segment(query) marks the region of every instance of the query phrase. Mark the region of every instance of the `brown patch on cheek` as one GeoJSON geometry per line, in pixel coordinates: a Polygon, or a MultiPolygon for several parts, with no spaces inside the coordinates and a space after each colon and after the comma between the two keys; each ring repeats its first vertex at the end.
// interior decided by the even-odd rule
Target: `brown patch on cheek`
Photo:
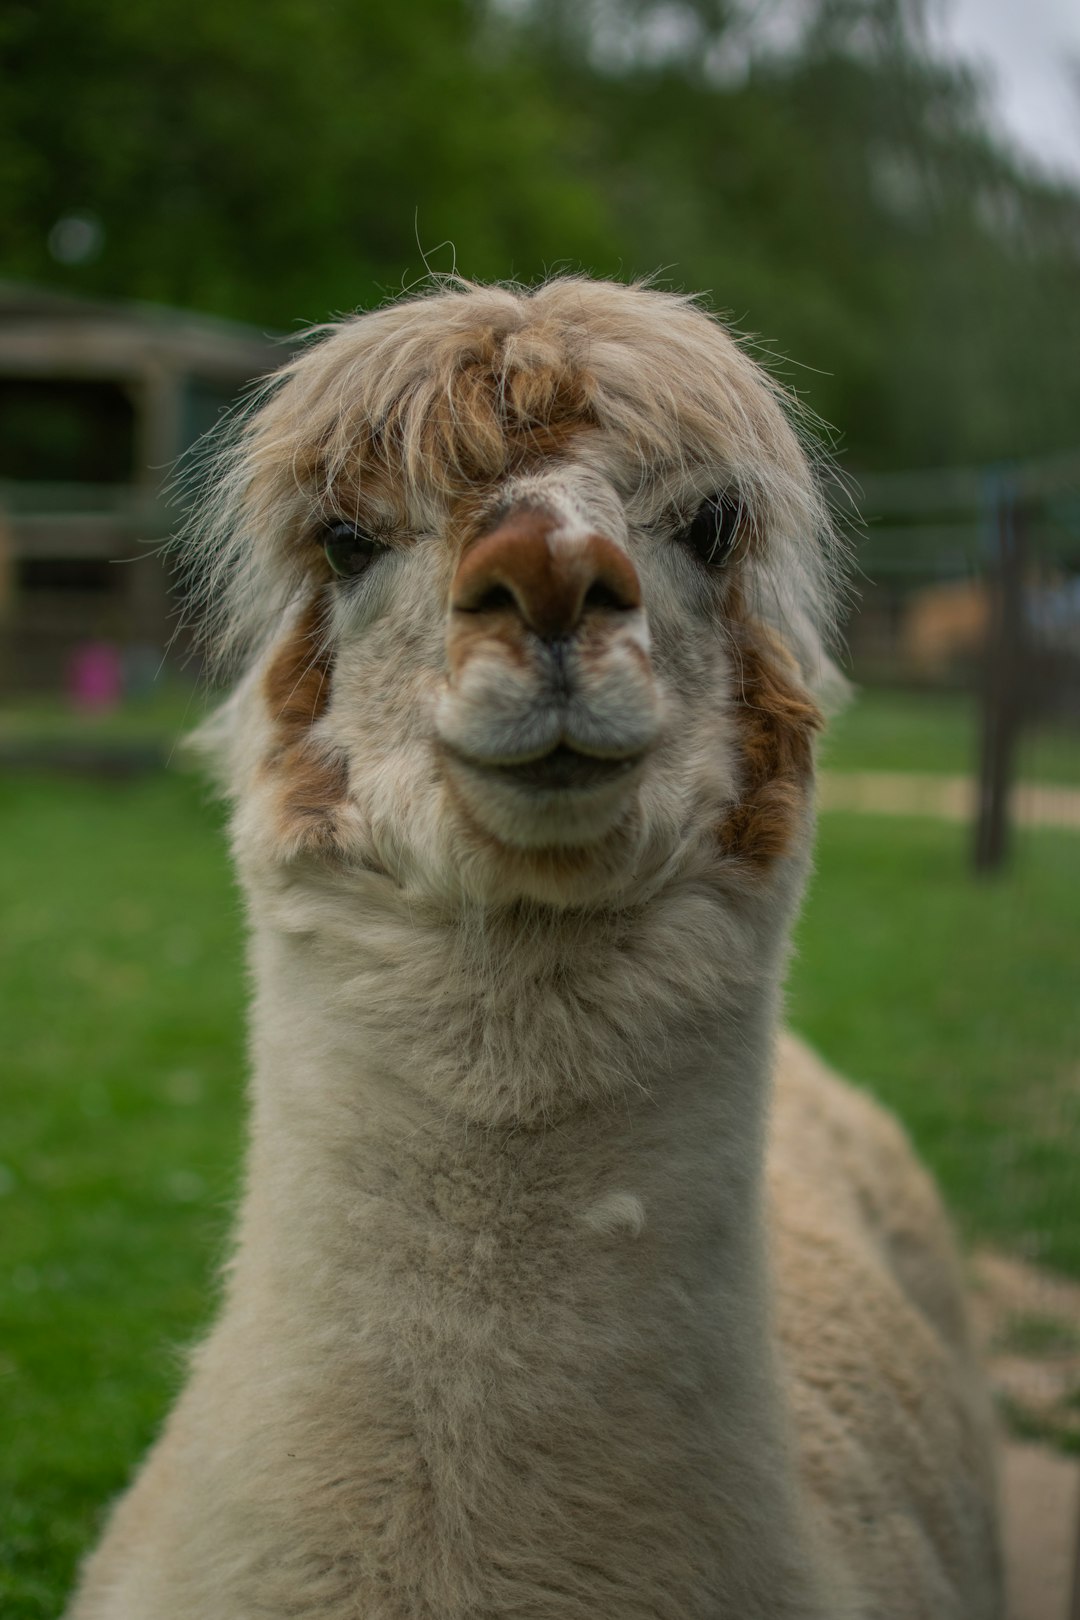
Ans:
{"type": "Polygon", "coordinates": [[[730,626],[736,646],[736,678],[738,682],[737,740],[742,776],[741,796],[717,829],[717,842],[725,854],[761,869],[790,852],[804,819],[814,786],[813,739],[824,723],[820,712],[793,678],[788,656],[764,627],[750,620],[737,620],[730,626]]]}
{"type": "Polygon", "coordinates": [[[330,692],[331,659],[325,636],[326,607],[322,591],[314,594],[287,638],[279,647],[266,672],[263,689],[269,712],[284,747],[300,741],[325,711],[330,692]]]}
{"type": "Polygon", "coordinates": [[[326,601],[322,590],[316,592],[286,640],[278,649],[264,676],[263,691],[275,733],[275,743],[263,767],[274,780],[277,791],[277,831],[292,854],[307,851],[329,853],[338,848],[337,813],[348,792],[345,762],[312,742],[311,729],[327,708],[331,688],[332,658],[326,639],[326,601]]]}
{"type": "Polygon", "coordinates": [[[309,746],[298,745],[281,758],[283,779],[278,802],[278,830],[280,838],[292,855],[304,852],[328,855],[342,853],[338,812],[346,800],[348,778],[343,759],[320,754],[309,746]]]}

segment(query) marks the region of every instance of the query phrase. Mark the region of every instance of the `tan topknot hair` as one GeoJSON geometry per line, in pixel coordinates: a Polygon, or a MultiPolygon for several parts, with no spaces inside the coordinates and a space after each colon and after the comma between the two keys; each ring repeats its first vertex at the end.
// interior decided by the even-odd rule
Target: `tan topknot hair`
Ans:
{"type": "Polygon", "coordinates": [[[744,559],[751,607],[777,629],[815,687],[829,665],[822,649],[833,627],[840,564],[828,507],[793,427],[794,401],[693,298],[648,288],[565,276],[530,289],[449,282],[367,313],[311,329],[300,352],[257,388],[239,411],[197,449],[179,486],[195,498],[180,540],[181,554],[215,659],[224,663],[248,656],[263,644],[309,577],[312,528],[371,493],[418,521],[436,525],[448,499],[491,485],[528,459],[556,453],[575,432],[603,435],[631,457],[641,480],[673,482],[691,469],[720,467],[765,542],[744,559]]]}

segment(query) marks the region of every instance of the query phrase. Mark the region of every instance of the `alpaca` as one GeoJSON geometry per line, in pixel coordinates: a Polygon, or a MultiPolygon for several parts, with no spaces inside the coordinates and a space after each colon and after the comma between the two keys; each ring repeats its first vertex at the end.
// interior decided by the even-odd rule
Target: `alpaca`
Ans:
{"type": "Polygon", "coordinates": [[[453,285],[327,327],[265,387],[218,454],[187,540],[217,644],[243,665],[239,685],[202,736],[234,806],[231,841],[251,916],[253,1116],[247,1179],[222,1310],[163,1433],[85,1568],[70,1620],[993,1620],[1000,1610],[988,1418],[967,1338],[957,1261],[939,1201],[896,1124],[777,1027],[789,931],[811,857],[816,737],[838,571],[826,507],[776,386],[691,298],[570,277],[528,291],[453,285]]]}

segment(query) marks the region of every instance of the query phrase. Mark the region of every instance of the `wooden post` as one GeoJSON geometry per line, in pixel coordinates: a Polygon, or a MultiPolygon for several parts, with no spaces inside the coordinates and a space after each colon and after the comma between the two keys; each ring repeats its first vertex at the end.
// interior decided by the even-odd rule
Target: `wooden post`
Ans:
{"type": "Polygon", "coordinates": [[[1016,747],[1023,713],[1024,653],[1024,582],[1026,567],[1026,518],[1009,483],[1003,480],[996,487],[992,520],[992,562],[987,574],[991,608],[985,652],[981,759],[974,859],[977,872],[986,875],[1003,867],[1009,848],[1008,804],[1015,766],[1016,747]]]}

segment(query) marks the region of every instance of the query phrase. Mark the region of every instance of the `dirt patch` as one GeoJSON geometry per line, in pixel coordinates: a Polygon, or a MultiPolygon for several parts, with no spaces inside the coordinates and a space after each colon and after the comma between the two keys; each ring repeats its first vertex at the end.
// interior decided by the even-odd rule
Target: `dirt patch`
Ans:
{"type": "Polygon", "coordinates": [[[1002,1446],[1000,1477],[1007,1584],[1007,1620],[1063,1620],[1079,1611],[1069,1608],[1080,1533],[1080,1461],[1064,1452],[1080,1450],[1080,1285],[1020,1260],[985,1250],[972,1256],[970,1304],[976,1335],[1005,1426],[1014,1436],[1002,1446]],[[1032,1436],[1049,1443],[1031,1444],[1032,1436]]]}
{"type": "Polygon", "coordinates": [[[1010,1429],[1021,1435],[1048,1439],[1070,1450],[1080,1450],[1080,1284],[1055,1276],[1025,1262],[986,1250],[973,1256],[971,1305],[976,1334],[994,1391],[1010,1429]]]}
{"type": "MultiPolygon", "coordinates": [[[[972,778],[904,771],[854,772],[826,770],[819,776],[819,802],[822,809],[851,810],[859,812],[922,816],[967,823],[974,819],[977,796],[976,784],[972,778]]],[[[1051,784],[1023,782],[1018,784],[1012,797],[1011,812],[1020,825],[1080,828],[1080,790],[1051,784]]]]}
{"type": "Polygon", "coordinates": [[[1080,1465],[1043,1445],[1012,1441],[1003,1446],[1000,1462],[1007,1600],[1005,1620],[1066,1620],[1077,1612],[1070,1608],[1080,1497],[1080,1465]]]}

